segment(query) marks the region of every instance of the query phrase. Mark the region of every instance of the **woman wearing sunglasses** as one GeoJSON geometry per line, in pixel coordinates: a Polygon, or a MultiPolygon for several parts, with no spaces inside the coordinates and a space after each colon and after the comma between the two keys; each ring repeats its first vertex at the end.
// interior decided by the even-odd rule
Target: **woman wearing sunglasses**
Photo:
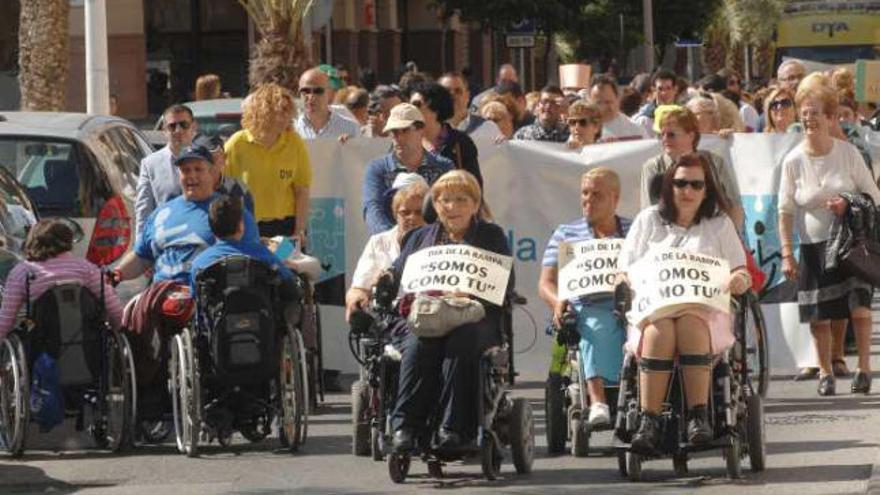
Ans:
{"type": "Polygon", "coordinates": [[[852,393],[868,393],[871,387],[870,358],[872,323],[871,303],[872,287],[867,283],[843,273],[838,269],[825,269],[826,250],[834,217],[844,215],[849,204],[840,195],[844,193],[868,194],[876,204],[880,203],[880,193],[862,157],[853,145],[834,137],[834,126],[837,116],[838,99],[833,89],[821,79],[803,80],[795,97],[797,111],[804,130],[804,140],[786,156],[783,162],[779,193],[779,228],[782,258],[782,271],[788,279],[797,281],[801,323],[809,323],[819,366],[818,395],[826,396],[835,394],[834,368],[843,358],[834,356],[834,341],[841,343],[848,319],[852,322],[859,356],[858,367],[851,384],[852,393]],[[800,239],[799,259],[795,259],[793,236],[795,225],[800,239]]]}
{"type": "Polygon", "coordinates": [[[794,106],[794,94],[792,90],[785,87],[778,87],[771,92],[769,96],[765,99],[764,107],[765,125],[764,132],[769,133],[785,133],[791,125],[797,121],[797,117],[794,106]]]}
{"type": "Polygon", "coordinates": [[[599,108],[582,100],[578,100],[571,104],[568,110],[566,120],[569,130],[569,138],[566,143],[569,148],[579,150],[584,146],[597,143],[601,136],[602,127],[601,116],[599,108]]]}
{"type": "Polygon", "coordinates": [[[696,151],[700,138],[699,123],[696,115],[689,109],[675,105],[664,105],[655,110],[655,130],[662,146],[663,153],[649,160],[642,166],[640,194],[640,204],[643,209],[658,203],[661,198],[661,187],[664,174],[685,155],[697,152],[704,157],[709,164],[713,178],[726,202],[730,206],[728,214],[739,230],[744,223],[744,214],[741,204],[739,188],[732,169],[722,157],[707,151],[696,151]]]}
{"type": "MultiPolygon", "coordinates": [[[[639,322],[632,322],[639,331],[630,333],[628,347],[640,358],[640,404],[642,412],[640,427],[632,441],[632,449],[647,454],[653,453],[660,440],[659,415],[667,392],[675,355],[679,356],[688,411],[687,435],[690,444],[705,444],[713,439],[707,409],[712,358],[730,347],[734,341],[729,315],[703,306],[688,305],[658,317],[650,316],[639,322]]],[[[734,294],[741,294],[751,286],[751,279],[745,267],[745,254],[733,223],[729,216],[730,206],[723,192],[716,184],[710,161],[703,154],[690,153],[682,156],[663,174],[659,203],[644,210],[636,217],[624,242],[619,258],[622,274],[619,280],[626,282],[626,271],[654,249],[674,248],[727,260],[732,270],[724,288],[734,294]]]]}

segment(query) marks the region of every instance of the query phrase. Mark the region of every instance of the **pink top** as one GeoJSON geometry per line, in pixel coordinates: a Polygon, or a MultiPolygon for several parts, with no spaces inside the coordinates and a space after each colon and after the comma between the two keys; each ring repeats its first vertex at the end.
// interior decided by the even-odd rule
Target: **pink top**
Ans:
{"type": "MultiPolygon", "coordinates": [[[[68,251],[53,258],[40,262],[24,261],[15,266],[9,274],[2,292],[2,305],[0,305],[0,341],[6,336],[16,323],[18,312],[24,302],[26,277],[29,272],[35,275],[30,284],[30,300],[34,301],[45,292],[59,283],[70,281],[80,283],[90,290],[96,297],[100,297],[101,272],[99,268],[86,260],[75,256],[68,251]]],[[[121,326],[122,306],[113,288],[105,282],[105,301],[108,320],[114,329],[121,326]]]]}

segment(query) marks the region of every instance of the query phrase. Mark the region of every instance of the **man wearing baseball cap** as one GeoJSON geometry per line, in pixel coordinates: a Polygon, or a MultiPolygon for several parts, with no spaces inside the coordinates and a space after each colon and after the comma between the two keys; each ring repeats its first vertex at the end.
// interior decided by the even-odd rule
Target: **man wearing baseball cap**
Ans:
{"type": "Polygon", "coordinates": [[[400,103],[392,108],[383,131],[391,136],[393,143],[392,152],[369,163],[365,175],[363,187],[363,211],[369,235],[374,235],[392,228],[395,224],[390,206],[394,191],[393,185],[398,173],[418,173],[431,185],[439,177],[454,168],[454,164],[448,159],[428,153],[422,146],[424,119],[418,108],[408,103],[400,103]]]}
{"type": "MultiPolygon", "coordinates": [[[[217,178],[212,153],[204,146],[195,144],[185,147],[175,159],[174,164],[178,169],[182,194],[156,209],[146,220],[142,234],[137,240],[133,249],[120,263],[114,271],[114,277],[119,281],[135,278],[149,269],[153,270],[152,282],[171,280],[182,283],[188,282],[191,261],[201,251],[215,242],[209,220],[209,206],[215,195],[217,178]]],[[[245,211],[245,237],[258,241],[256,224],[251,214],[245,211]]]]}

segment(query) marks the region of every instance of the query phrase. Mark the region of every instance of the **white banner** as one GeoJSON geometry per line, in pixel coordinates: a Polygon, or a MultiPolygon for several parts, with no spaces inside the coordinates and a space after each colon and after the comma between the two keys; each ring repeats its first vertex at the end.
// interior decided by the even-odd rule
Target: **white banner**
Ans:
{"type": "Polygon", "coordinates": [[[513,262],[512,258],[468,245],[442,245],[421,250],[410,255],[407,259],[402,276],[401,289],[404,293],[417,293],[427,291],[460,292],[475,296],[500,306],[503,304],[513,262]]]}
{"type": "Polygon", "coordinates": [[[558,267],[558,287],[560,299],[571,300],[588,295],[613,292],[615,279],[618,272],[617,259],[622,246],[622,239],[596,239],[573,243],[562,242],[559,246],[558,267]]]}
{"type": "Polygon", "coordinates": [[[690,305],[697,305],[729,314],[730,293],[724,289],[730,275],[730,269],[727,260],[690,252],[679,249],[669,248],[647,253],[639,262],[630,267],[628,273],[635,295],[629,317],[630,323],[636,325],[647,319],[651,320],[662,317],[690,305]]]}
{"type": "MultiPolygon", "coordinates": [[[[536,294],[543,251],[556,226],[581,218],[580,175],[599,165],[613,168],[620,176],[622,188],[618,214],[632,218],[640,209],[638,197],[641,164],[662,152],[656,139],[587,146],[577,153],[560,144],[520,141],[497,144],[478,140],[480,165],[485,184],[484,194],[498,223],[507,233],[517,281],[516,290],[528,299],[527,310],[536,317],[536,325],[518,309],[514,316],[515,351],[530,350],[517,359],[517,370],[527,379],[545,379],[551,339],[543,338],[543,327],[550,310],[536,294]]],[[[776,374],[815,362],[808,328],[799,324],[793,283],[783,281],[780,268],[781,260],[777,229],[776,198],[782,159],[802,138],[796,134],[755,134],[736,134],[730,139],[702,135],[699,145],[729,159],[739,184],[746,216],[746,242],[768,279],[761,293],[768,326],[772,368],[776,374]]],[[[310,249],[324,262],[326,283],[337,279],[343,288],[348,287],[353,269],[367,241],[361,199],[364,171],[369,161],[390,152],[390,140],[358,138],[343,144],[327,139],[307,141],[314,174],[312,189],[312,215],[310,221],[310,249]]],[[[322,306],[325,366],[350,372],[358,369],[348,350],[348,329],[341,306],[322,306]]],[[[874,170],[880,170],[880,133],[868,133],[864,135],[874,159],[874,170]]]]}

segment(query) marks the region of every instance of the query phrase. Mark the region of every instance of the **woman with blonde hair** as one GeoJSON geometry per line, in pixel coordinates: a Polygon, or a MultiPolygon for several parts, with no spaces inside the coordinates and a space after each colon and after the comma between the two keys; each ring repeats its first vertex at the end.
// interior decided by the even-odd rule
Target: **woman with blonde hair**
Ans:
{"type": "Polygon", "coordinates": [[[247,97],[243,105],[242,130],[230,137],[225,146],[228,175],[239,179],[251,190],[255,200],[255,214],[261,236],[272,237],[279,235],[297,237],[305,246],[312,170],[307,149],[303,140],[292,128],[292,120],[296,114],[294,98],[290,91],[277,84],[269,83],[259,87],[247,97]]]}
{"type": "Polygon", "coordinates": [[[832,129],[837,119],[838,96],[825,78],[805,78],[795,96],[797,111],[804,129],[805,139],[784,158],[779,193],[779,227],[783,273],[788,279],[797,281],[800,321],[809,324],[820,367],[818,393],[823,396],[835,395],[833,344],[835,334],[842,335],[845,331],[847,318],[852,321],[858,350],[858,368],[852,380],[851,389],[853,393],[869,393],[871,386],[870,352],[872,325],[871,303],[873,290],[870,284],[835,268],[827,268],[825,262],[833,219],[845,214],[848,204],[842,195],[847,193],[869,195],[876,204],[880,203],[880,192],[857,149],[846,141],[835,139],[832,129]],[[793,240],[796,228],[800,242],[798,259],[795,258],[793,240]]]}
{"type": "Polygon", "coordinates": [[[196,79],[195,90],[195,101],[217,99],[221,97],[221,81],[218,75],[214,74],[204,74],[196,79]]]}
{"type": "Polygon", "coordinates": [[[602,127],[601,113],[598,107],[583,100],[576,100],[569,108],[566,120],[569,130],[569,138],[566,144],[569,148],[576,149],[580,149],[584,146],[597,143],[601,137],[602,127]]]}
{"type": "Polygon", "coordinates": [[[797,116],[794,107],[794,94],[792,90],[783,86],[774,88],[764,100],[764,114],[766,124],[764,128],[764,133],[783,133],[787,132],[789,126],[797,121],[797,116]]]}

